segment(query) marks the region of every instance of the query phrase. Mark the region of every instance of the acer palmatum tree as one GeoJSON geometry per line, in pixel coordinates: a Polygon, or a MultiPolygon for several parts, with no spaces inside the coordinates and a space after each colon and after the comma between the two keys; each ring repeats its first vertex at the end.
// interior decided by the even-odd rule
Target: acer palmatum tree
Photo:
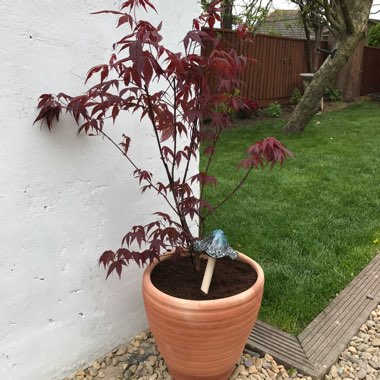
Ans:
{"type": "MultiPolygon", "coordinates": [[[[189,223],[194,220],[198,222],[201,232],[205,218],[225,203],[241,186],[253,169],[260,167],[267,163],[272,166],[277,162],[281,164],[290,153],[279,141],[270,137],[256,143],[248,148],[248,157],[239,164],[243,171],[241,180],[226,198],[217,205],[210,204],[204,197],[203,187],[217,185],[217,179],[208,174],[220,134],[231,125],[230,111],[246,107],[246,100],[237,95],[239,76],[246,66],[247,58],[240,56],[232,49],[227,51],[222,48],[217,34],[213,28],[215,23],[220,20],[220,0],[212,2],[207,11],[194,20],[192,28],[182,40],[183,48],[182,52],[174,52],[165,47],[160,33],[161,25],[155,26],[147,21],[136,18],[136,8],[157,11],[150,0],[126,0],[118,11],[108,10],[95,13],[110,13],[118,16],[118,26],[127,25],[131,31],[114,44],[114,52],[108,63],[97,65],[89,70],[86,81],[97,74],[99,82],[82,95],[72,96],[63,93],[41,95],[38,105],[39,113],[35,121],[42,120],[50,130],[63,110],[71,114],[79,126],[78,133],[103,136],[125,157],[141,187],[142,192],[149,190],[156,192],[170,207],[171,215],[158,210],[155,214],[155,218],[150,224],[133,226],[123,238],[119,249],[105,251],[98,262],[108,268],[107,277],[115,270],[120,277],[123,268],[132,260],[142,265],[159,258],[160,254],[170,249],[176,258],[186,250],[192,255],[194,264],[198,262],[197,254],[193,253],[192,246],[196,238],[190,231],[189,223]],[[147,119],[155,137],[160,159],[166,176],[166,182],[156,181],[153,173],[137,164],[128,152],[131,141],[126,130],[121,142],[113,140],[105,130],[105,121],[110,118],[116,123],[120,112],[140,112],[141,119],[147,119]],[[196,160],[201,144],[208,161],[204,171],[191,176],[189,170],[191,161],[196,160]],[[207,57],[198,53],[203,43],[212,44],[214,51],[207,57]],[[193,184],[200,184],[200,197],[193,190],[193,184]],[[210,87],[209,78],[214,78],[217,83],[215,87],[210,87]],[[212,121],[205,127],[202,121],[207,118],[212,121]],[[210,30],[202,32],[202,26],[207,26],[210,30]]],[[[250,40],[245,27],[240,26],[237,31],[241,39],[250,40]]]]}

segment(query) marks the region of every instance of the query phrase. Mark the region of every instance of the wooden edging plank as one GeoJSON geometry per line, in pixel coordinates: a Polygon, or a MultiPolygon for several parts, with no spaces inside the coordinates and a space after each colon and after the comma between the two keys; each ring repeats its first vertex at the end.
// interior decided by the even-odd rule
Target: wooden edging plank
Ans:
{"type": "MultiPolygon", "coordinates": [[[[317,355],[321,350],[328,350],[332,348],[331,345],[333,341],[334,344],[344,338],[345,325],[359,328],[362,323],[361,317],[358,319],[365,307],[371,300],[367,298],[367,294],[374,291],[378,292],[380,285],[379,276],[375,275],[380,268],[380,261],[376,260],[371,263],[374,271],[369,271],[365,269],[346,287],[345,291],[342,291],[331,303],[332,307],[327,312],[323,311],[310,323],[307,335],[305,339],[302,332],[299,336],[300,340],[305,351],[312,361],[316,351],[317,355]],[[345,302],[340,302],[343,298],[345,302]],[[372,272],[373,277],[369,276],[372,272]]],[[[378,301],[377,297],[373,297],[374,304],[378,301]]],[[[367,319],[368,314],[362,316],[367,319]]]]}
{"type": "MultiPolygon", "coordinates": [[[[355,325],[355,321],[358,320],[362,313],[362,310],[366,310],[367,305],[374,303],[369,299],[365,298],[365,299],[353,301],[355,303],[355,307],[352,308],[347,318],[342,318],[341,320],[331,321],[330,323],[334,325],[334,328],[331,332],[328,330],[323,333],[316,332],[314,339],[316,345],[311,352],[305,350],[313,360],[315,355],[315,359],[316,361],[318,356],[321,356],[321,351],[328,348],[329,345],[331,345],[330,341],[339,341],[346,335],[348,331],[352,330],[353,326],[355,331],[359,328],[362,322],[359,323],[357,329],[355,325]]],[[[364,316],[366,319],[368,316],[368,312],[364,316]]],[[[376,306],[377,300],[372,309],[376,306]]],[[[351,335],[349,339],[353,336],[351,335]]]]}
{"type": "MultiPolygon", "coordinates": [[[[286,351],[281,351],[283,352],[278,351],[277,354],[281,354],[285,359],[285,356],[289,360],[297,361],[300,364],[304,364],[308,366],[309,362],[301,352],[301,354],[297,353],[293,353],[286,351]]],[[[267,346],[267,341],[256,337],[253,341],[252,339],[252,343],[255,347],[258,346],[267,346]]],[[[276,348],[272,346],[272,351],[276,352],[276,348]]]]}
{"type": "Polygon", "coordinates": [[[323,316],[330,316],[333,318],[338,318],[342,308],[347,307],[352,304],[352,297],[361,296],[362,292],[362,288],[366,289],[366,294],[369,294],[368,286],[371,282],[374,283],[380,282],[376,278],[368,276],[372,269],[376,270],[380,269],[380,254],[365,268],[358,275],[318,316],[299,334],[299,338],[304,342],[304,347],[308,349],[308,344],[309,340],[312,340],[312,334],[309,333],[317,329],[326,329],[330,327],[330,325],[326,325],[326,318],[323,316]]]}
{"type": "MultiPolygon", "coordinates": [[[[273,351],[269,354],[275,359],[278,364],[281,364],[289,368],[297,368],[301,372],[306,375],[313,376],[317,376],[318,374],[316,370],[313,366],[311,362],[302,358],[298,358],[295,356],[283,355],[283,352],[273,351]]],[[[264,355],[267,353],[265,343],[263,346],[262,342],[256,341],[254,343],[254,351],[258,352],[264,355]]]]}
{"type": "MultiPolygon", "coordinates": [[[[275,350],[278,345],[282,345],[286,350],[284,354],[289,356],[290,355],[294,355],[298,356],[305,357],[304,352],[297,338],[292,335],[293,340],[287,340],[280,334],[274,334],[266,329],[260,329],[255,326],[255,333],[251,335],[250,339],[254,342],[259,341],[257,340],[264,341],[267,345],[271,345],[275,350]]],[[[278,330],[280,333],[282,331],[278,330]]]]}
{"type": "Polygon", "coordinates": [[[278,361],[278,362],[290,367],[294,367],[301,370],[308,375],[315,375],[315,370],[313,366],[306,357],[297,337],[277,329],[270,325],[260,321],[257,321],[255,326],[247,342],[247,348],[254,351],[258,351],[263,354],[268,353],[278,361]]]}
{"type": "MultiPolygon", "coordinates": [[[[380,261],[380,255],[375,256],[371,262],[351,281],[349,285],[341,291],[337,297],[324,309],[322,313],[326,314],[336,310],[336,305],[340,305],[342,302],[346,302],[343,296],[350,292],[352,287],[356,286],[356,284],[362,282],[362,277],[368,278],[364,281],[370,281],[374,278],[367,276],[376,266],[380,261]]],[[[309,331],[316,327],[317,321],[316,322],[317,317],[301,332],[299,336],[305,339],[309,331]]]]}
{"type": "MultiPolygon", "coordinates": [[[[335,340],[335,342],[332,347],[326,347],[326,349],[316,352],[311,360],[315,363],[319,365],[327,371],[336,360],[347,345],[351,339],[357,332],[362,324],[368,317],[368,316],[373,309],[378,303],[378,299],[376,303],[368,303],[364,309],[362,309],[366,311],[364,316],[362,312],[357,312],[357,319],[361,323],[352,323],[351,325],[347,325],[347,329],[345,330],[345,334],[335,340]]],[[[331,341],[334,342],[334,340],[331,341]]]]}
{"type": "Polygon", "coordinates": [[[268,346],[271,346],[271,350],[277,350],[279,346],[281,349],[285,349],[283,355],[291,357],[296,357],[305,358],[305,355],[299,342],[286,342],[282,341],[280,337],[274,337],[267,333],[263,334],[262,332],[257,332],[259,333],[251,338],[251,344],[257,343],[268,346]]]}
{"type": "Polygon", "coordinates": [[[289,367],[294,367],[301,373],[321,379],[335,362],[340,354],[368,317],[369,313],[380,303],[380,254],[378,254],[325,309],[305,329],[298,337],[291,335],[261,321],[257,321],[255,326],[251,333],[246,346],[246,350],[270,354],[276,361],[289,367]]]}

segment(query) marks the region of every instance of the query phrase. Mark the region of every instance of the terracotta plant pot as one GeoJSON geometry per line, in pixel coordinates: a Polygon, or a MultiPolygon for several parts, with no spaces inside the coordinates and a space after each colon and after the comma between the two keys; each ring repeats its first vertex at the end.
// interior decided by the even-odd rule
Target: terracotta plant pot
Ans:
{"type": "MultiPolygon", "coordinates": [[[[157,289],[151,282],[150,276],[157,262],[146,268],[143,277],[143,295],[149,326],[155,338],[159,350],[166,362],[170,373],[175,380],[221,380],[228,379],[240,357],[246,342],[256,320],[261,303],[264,285],[264,275],[260,265],[240,252],[237,259],[253,267],[257,273],[257,282],[247,290],[234,296],[210,301],[194,301],[177,298],[166,294],[157,289]]],[[[171,256],[167,256],[162,259],[167,259],[171,256]]]]}

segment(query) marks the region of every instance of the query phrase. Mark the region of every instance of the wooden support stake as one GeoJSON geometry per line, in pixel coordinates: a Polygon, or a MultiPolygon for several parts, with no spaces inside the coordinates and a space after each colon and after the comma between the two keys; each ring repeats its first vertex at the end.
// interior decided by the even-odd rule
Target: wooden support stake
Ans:
{"type": "Polygon", "coordinates": [[[215,265],[216,259],[211,257],[208,257],[208,261],[206,267],[204,275],[202,282],[201,289],[205,294],[208,294],[209,289],[212,278],[215,265]]]}

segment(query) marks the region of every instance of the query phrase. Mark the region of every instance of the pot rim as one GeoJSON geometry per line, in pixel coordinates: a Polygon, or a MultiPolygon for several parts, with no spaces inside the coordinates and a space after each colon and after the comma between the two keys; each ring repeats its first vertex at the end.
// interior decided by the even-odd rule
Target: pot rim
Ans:
{"type": "MultiPolygon", "coordinates": [[[[213,309],[225,308],[225,304],[227,303],[231,305],[245,303],[243,302],[248,302],[254,297],[261,295],[264,284],[264,273],[260,265],[248,256],[238,251],[238,257],[237,259],[253,267],[257,274],[257,280],[251,287],[244,291],[235,295],[223,298],[212,300],[192,300],[179,298],[167,294],[155,287],[151,280],[150,276],[155,267],[158,265],[159,261],[155,260],[152,264],[148,265],[144,271],[143,276],[143,289],[149,287],[154,297],[159,297],[160,301],[165,303],[176,304],[178,308],[189,309],[199,308],[212,310],[213,309]]],[[[161,260],[167,260],[172,254],[169,252],[161,256],[161,260]]]]}

